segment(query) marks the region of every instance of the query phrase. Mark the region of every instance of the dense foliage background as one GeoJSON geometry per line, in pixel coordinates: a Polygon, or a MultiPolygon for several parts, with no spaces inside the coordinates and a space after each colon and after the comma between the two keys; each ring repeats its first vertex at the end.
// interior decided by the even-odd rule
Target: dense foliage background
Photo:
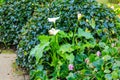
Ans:
{"type": "MultiPolygon", "coordinates": [[[[87,1],[72,2],[70,1],[55,1],[51,3],[52,4],[42,6],[38,5],[34,12],[33,16],[28,22],[22,30],[23,31],[22,34],[23,37],[20,39],[22,39],[19,44],[18,48],[18,54],[20,57],[30,54],[28,54],[32,47],[33,48],[38,42],[37,36],[40,34],[47,34],[49,29],[54,26],[46,20],[50,17],[55,17],[60,16],[60,20],[58,20],[56,24],[57,28],[58,28],[67,32],[71,31],[69,30],[74,30],[74,29],[77,25],[76,21],[77,19],[77,13],[79,12],[83,14],[84,16],[81,21],[80,21],[78,25],[85,30],[89,30],[93,34],[95,38],[101,39],[103,37],[109,37],[109,38],[117,36],[116,34],[117,32],[116,28],[113,26],[117,25],[115,24],[116,20],[115,18],[116,18],[114,13],[112,9],[110,9],[103,5],[96,3],[98,2],[92,1],[93,2],[87,1]],[[79,3],[82,3],[80,6],[79,3]],[[115,32],[113,35],[112,32],[115,32]],[[33,32],[34,31],[36,32],[33,32]],[[21,55],[22,53],[22,56],[21,55]]],[[[25,59],[27,58],[22,58],[23,62],[25,65],[25,66],[29,66],[29,63],[28,65],[28,61],[24,60],[25,59]]],[[[21,61],[20,59],[19,61],[21,61]]]]}
{"type": "Polygon", "coordinates": [[[33,3],[28,0],[22,1],[23,0],[19,1],[9,1],[4,4],[6,5],[2,5],[0,9],[0,23],[1,27],[0,32],[1,32],[0,37],[1,41],[5,43],[5,44],[7,43],[14,44],[18,44],[18,43],[20,39],[20,35],[22,27],[26,24],[26,23],[32,16],[34,9],[34,5],[32,5],[33,3]]]}
{"type": "MultiPolygon", "coordinates": [[[[117,14],[118,15],[120,11],[117,9],[114,11],[113,9],[109,8],[105,5],[99,3],[93,0],[56,0],[50,0],[23,0],[19,1],[10,0],[12,1],[7,1],[2,5],[0,7],[0,42],[3,42],[4,44],[11,45],[17,45],[17,64],[22,67],[26,69],[31,71],[30,76],[31,74],[31,79],[35,80],[40,79],[46,80],[49,79],[58,79],[56,78],[72,80],[76,79],[76,77],[79,79],[89,79],[94,78],[100,80],[98,79],[103,79],[107,78],[108,79],[111,74],[107,74],[107,73],[109,73],[108,69],[110,69],[115,66],[109,67],[105,64],[110,62],[111,64],[117,61],[116,57],[120,56],[116,54],[120,53],[118,51],[120,45],[119,44],[120,27],[119,18],[115,15],[117,14]],[[55,28],[60,30],[64,32],[62,34],[62,32],[58,34],[58,42],[55,41],[54,38],[48,37],[48,32],[51,28],[55,28]],[[92,69],[88,67],[84,61],[86,58],[90,58],[90,61],[98,72],[98,74],[90,76],[87,76],[95,73],[92,69]],[[65,68],[71,63],[69,63],[70,59],[67,59],[69,58],[73,59],[71,64],[74,64],[75,70],[72,72],[65,68]],[[110,59],[104,60],[98,57],[94,59],[96,51],[100,51],[100,53],[103,53],[103,57],[109,58],[110,59]],[[49,48],[45,49],[41,49],[45,44],[41,46],[37,47],[35,46],[41,45],[41,44],[45,39],[46,43],[50,43],[49,48]],[[61,18],[56,21],[56,23],[50,23],[47,18],[52,18],[56,17],[59,17],[61,18]],[[114,48],[111,48],[111,43],[117,44],[118,47],[114,48]],[[59,56],[63,54],[60,54],[60,49],[62,52],[62,48],[63,49],[65,56],[59,56]],[[82,14],[82,17],[79,21],[77,16],[78,14],[82,14]],[[55,55],[52,59],[53,52],[57,53],[59,55],[55,55]],[[44,52],[42,52],[36,56],[37,52],[41,51],[40,50],[44,52]],[[53,59],[56,57],[58,57],[54,63],[53,59]],[[61,64],[57,66],[57,62],[58,60],[61,64]],[[71,43],[76,39],[76,43],[71,43]],[[104,72],[107,68],[108,72],[104,73],[104,72]],[[103,65],[106,69],[102,70],[103,65]],[[40,58],[40,54],[45,54],[43,55],[40,58]],[[53,74],[49,76],[46,75],[49,74],[53,74]],[[69,49],[73,51],[69,52],[69,49]],[[113,55],[112,52],[116,52],[113,55]],[[64,57],[68,55],[68,58],[64,57]],[[82,71],[82,73],[79,73],[79,71],[82,71]],[[81,76],[78,76],[78,74],[81,74],[81,76]],[[58,44],[60,45],[55,45],[53,44],[58,44]],[[83,69],[83,66],[87,66],[85,67],[83,69]],[[45,35],[44,36],[40,36],[41,35],[45,35]],[[59,71],[58,73],[55,71],[59,71]],[[56,68],[59,67],[60,69],[56,68]],[[54,76],[52,75],[57,74],[54,76]],[[102,75],[100,78],[101,73],[102,75]],[[108,75],[104,76],[106,74],[108,75]],[[61,70],[63,69],[64,71],[61,70]],[[96,76],[98,77],[93,77],[96,76]]],[[[114,69],[110,71],[114,73],[115,73],[116,69],[114,69]]],[[[118,75],[118,76],[113,79],[117,79],[120,75],[118,75]]],[[[90,63],[89,66],[91,67],[90,63]]]]}

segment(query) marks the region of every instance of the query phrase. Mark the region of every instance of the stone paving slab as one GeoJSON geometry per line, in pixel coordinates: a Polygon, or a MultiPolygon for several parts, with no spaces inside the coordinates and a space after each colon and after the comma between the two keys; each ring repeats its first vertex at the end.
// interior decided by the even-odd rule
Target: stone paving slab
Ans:
{"type": "Polygon", "coordinates": [[[15,62],[16,58],[16,54],[0,54],[0,80],[29,80],[28,77],[29,76],[19,75],[15,74],[13,68],[12,69],[12,64],[15,62]]]}

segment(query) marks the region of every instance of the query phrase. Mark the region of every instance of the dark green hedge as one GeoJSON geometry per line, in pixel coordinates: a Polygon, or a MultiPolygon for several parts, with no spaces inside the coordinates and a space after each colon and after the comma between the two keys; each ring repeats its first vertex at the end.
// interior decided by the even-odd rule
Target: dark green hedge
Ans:
{"type": "Polygon", "coordinates": [[[88,29],[92,34],[95,38],[101,40],[103,37],[109,39],[115,37],[117,37],[117,34],[118,32],[115,26],[116,26],[116,18],[113,10],[104,5],[98,3],[93,0],[72,0],[56,0],[58,1],[54,1],[50,4],[42,5],[37,5],[34,11],[33,17],[32,17],[22,29],[22,36],[20,42],[18,46],[18,52],[17,50],[18,55],[18,59],[17,60],[18,64],[22,66],[22,67],[26,67],[30,69],[32,69],[35,65],[34,58],[29,58],[28,60],[29,53],[32,48],[36,46],[35,45],[39,43],[37,36],[41,34],[48,34],[48,30],[52,28],[53,27],[53,23],[48,22],[47,19],[53,17],[60,17],[60,18],[56,23],[56,27],[67,32],[72,31],[73,31],[76,26],[78,26],[84,29],[84,30],[88,29]],[[84,15],[82,19],[77,23],[77,13],[79,12],[83,15],[84,15]]]}
{"type": "Polygon", "coordinates": [[[19,35],[21,32],[22,27],[26,24],[27,21],[31,18],[34,11],[34,7],[33,3],[28,0],[14,1],[11,0],[11,1],[6,2],[5,4],[1,6],[0,11],[0,27],[1,25],[0,33],[0,41],[4,42],[5,43],[14,44],[18,44],[20,37],[20,35],[19,35]]]}
{"type": "Polygon", "coordinates": [[[35,6],[39,5],[48,4],[46,3],[53,1],[51,0],[5,0],[4,4],[1,5],[0,12],[0,41],[5,43],[7,44],[14,45],[18,44],[21,36],[20,33],[21,35],[21,30],[23,26],[25,26],[29,19],[33,16],[34,10],[34,9],[38,7],[35,6]]]}
{"type": "MultiPolygon", "coordinates": [[[[49,26],[43,24],[47,24],[45,23],[49,24],[47,20],[47,14],[46,14],[43,13],[46,11],[46,13],[48,12],[43,8],[40,8],[43,6],[38,5],[37,9],[36,7],[33,15],[33,16],[22,29],[21,31],[22,31],[21,35],[21,39],[17,48],[18,57],[17,62],[17,63],[23,67],[27,67],[26,66],[30,68],[32,67],[28,65],[30,64],[28,63],[32,63],[33,61],[32,62],[30,58],[28,62],[28,59],[29,53],[32,48],[36,46],[34,45],[37,45],[39,42],[37,38],[37,36],[39,36],[41,34],[46,34],[47,32],[48,29],[49,31],[49,26]]],[[[44,5],[43,7],[45,7],[44,5]]]]}

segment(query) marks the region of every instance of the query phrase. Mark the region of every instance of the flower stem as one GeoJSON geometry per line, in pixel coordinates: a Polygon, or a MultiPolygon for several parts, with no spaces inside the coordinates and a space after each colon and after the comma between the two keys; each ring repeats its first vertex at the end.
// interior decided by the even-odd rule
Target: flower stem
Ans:
{"type": "Polygon", "coordinates": [[[74,46],[76,42],[77,45],[77,38],[75,43],[75,35],[77,31],[77,29],[79,25],[78,26],[78,22],[77,20],[77,25],[74,30],[73,35],[73,42],[72,42],[74,46]]]}
{"type": "Polygon", "coordinates": [[[75,29],[73,33],[73,45],[75,45],[75,38],[76,30],[76,26],[75,29]]]}
{"type": "Polygon", "coordinates": [[[54,22],[54,27],[56,30],[56,24],[54,22]]]}

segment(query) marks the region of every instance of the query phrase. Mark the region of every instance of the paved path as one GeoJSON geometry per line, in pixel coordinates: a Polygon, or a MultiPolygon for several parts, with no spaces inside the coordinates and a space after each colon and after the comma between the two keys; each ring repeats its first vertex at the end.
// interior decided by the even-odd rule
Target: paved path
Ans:
{"type": "Polygon", "coordinates": [[[30,80],[28,79],[23,79],[26,78],[22,75],[17,75],[14,71],[12,65],[14,61],[15,63],[16,55],[17,54],[0,54],[0,80],[30,80]]]}

